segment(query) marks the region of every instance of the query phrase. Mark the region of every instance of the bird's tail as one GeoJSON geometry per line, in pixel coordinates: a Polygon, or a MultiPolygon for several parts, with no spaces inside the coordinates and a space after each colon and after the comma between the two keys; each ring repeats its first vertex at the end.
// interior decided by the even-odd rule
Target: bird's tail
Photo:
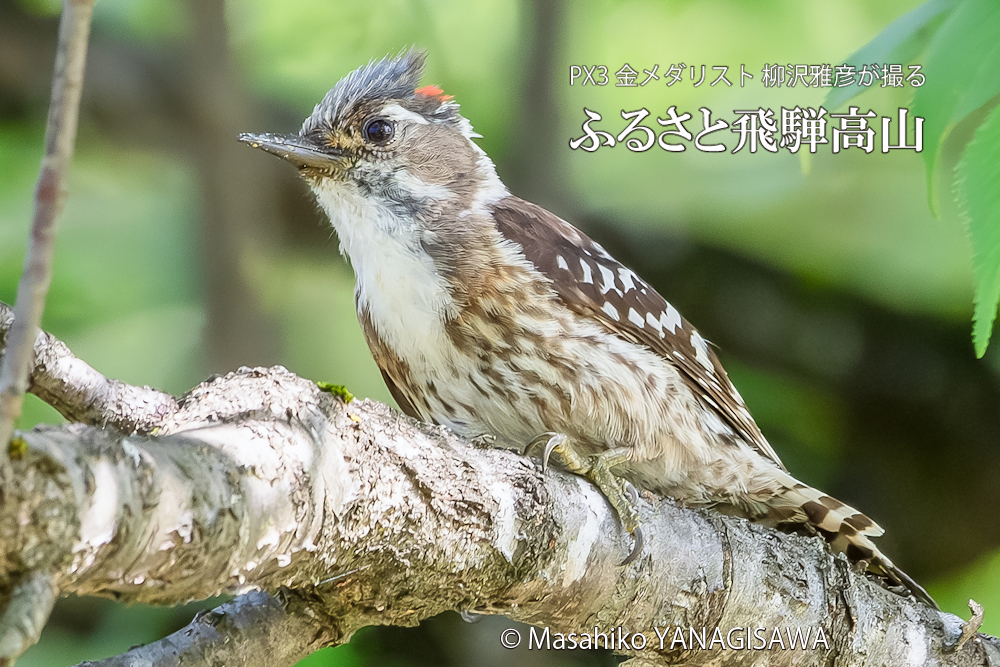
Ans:
{"type": "Polygon", "coordinates": [[[869,570],[888,579],[894,584],[906,587],[914,596],[936,609],[938,605],[928,593],[878,549],[870,538],[881,536],[885,531],[866,515],[820,491],[804,484],[786,474],[785,490],[767,501],[767,514],[758,520],[773,525],[805,524],[814,528],[827,539],[832,549],[845,554],[850,559],[856,561],[867,561],[869,570]]]}

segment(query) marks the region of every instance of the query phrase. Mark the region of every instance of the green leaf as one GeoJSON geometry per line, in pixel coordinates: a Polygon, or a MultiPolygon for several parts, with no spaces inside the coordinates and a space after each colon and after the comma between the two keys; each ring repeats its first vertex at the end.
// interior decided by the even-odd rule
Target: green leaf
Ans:
{"type": "Polygon", "coordinates": [[[973,269],[975,280],[975,304],[973,330],[973,340],[977,356],[981,358],[985,352],[990,338],[1000,299],[1000,106],[997,106],[975,133],[956,169],[956,189],[960,206],[966,219],[973,252],[973,269]]]}
{"type": "Polygon", "coordinates": [[[928,49],[924,71],[926,82],[914,92],[913,114],[925,118],[924,131],[924,156],[928,187],[929,204],[935,215],[939,214],[938,174],[940,167],[941,148],[954,127],[968,115],[985,104],[1000,92],[1000,3],[995,0],[963,0],[951,13],[934,36],[928,49]]]}
{"type": "MultiPolygon", "coordinates": [[[[877,36],[846,59],[845,63],[859,68],[863,65],[876,63],[881,64],[887,63],[910,64],[926,47],[938,26],[938,19],[957,4],[957,0],[929,0],[894,21],[877,36]]],[[[831,89],[823,105],[832,110],[840,107],[869,88],[861,86],[852,85],[831,89]]]]}

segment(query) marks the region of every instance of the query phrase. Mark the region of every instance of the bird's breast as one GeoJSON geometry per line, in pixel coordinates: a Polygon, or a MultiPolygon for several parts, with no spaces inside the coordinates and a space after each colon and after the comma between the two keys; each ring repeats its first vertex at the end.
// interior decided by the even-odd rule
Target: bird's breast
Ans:
{"type": "Polygon", "coordinates": [[[350,259],[356,278],[356,296],[359,312],[363,309],[381,340],[401,358],[414,364],[421,356],[434,352],[429,343],[444,335],[444,321],[455,306],[446,282],[422,247],[420,225],[410,217],[399,214],[357,191],[350,183],[330,182],[313,184],[314,192],[338,234],[342,253],[350,259]]]}

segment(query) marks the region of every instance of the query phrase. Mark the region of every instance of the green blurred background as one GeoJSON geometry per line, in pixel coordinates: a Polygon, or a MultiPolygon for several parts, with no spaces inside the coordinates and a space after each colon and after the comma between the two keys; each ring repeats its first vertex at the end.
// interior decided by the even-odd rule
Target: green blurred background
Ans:
{"type": "MultiPolygon", "coordinates": [[[[246,365],[281,364],[308,378],[346,384],[355,394],[390,402],[353,315],[353,274],[337,252],[337,241],[291,167],[235,142],[239,131],[293,131],[338,78],[369,60],[414,44],[430,50],[426,79],[456,97],[511,190],[577,223],[650,281],[712,340],[763,429],[794,474],[872,515],[888,532],[879,543],[895,562],[928,587],[945,609],[965,615],[969,596],[987,605],[984,631],[1000,633],[1000,523],[992,516],[1000,503],[1000,353],[975,361],[969,337],[972,291],[969,245],[952,209],[937,221],[928,211],[922,160],[912,151],[831,154],[827,145],[808,161],[787,153],[632,153],[622,146],[591,154],[568,149],[568,139],[580,136],[584,105],[605,115],[604,129],[623,129],[618,112],[643,107],[660,116],[670,104],[695,115],[688,128],[698,132],[702,105],[732,123],[734,109],[821,106],[826,90],[761,86],[764,63],[838,64],[919,1],[681,0],[355,1],[301,0],[99,0],[96,8],[78,143],[44,325],[100,372],[180,394],[208,375],[246,365]],[[656,64],[726,65],[734,87],[654,83],[640,88],[569,86],[570,65],[606,65],[611,75],[627,62],[640,73],[656,64]],[[756,78],[739,87],[740,64],[756,78]]],[[[50,0],[0,0],[0,300],[12,304],[22,263],[48,100],[59,7],[50,0]]],[[[302,664],[458,665],[615,664],[612,655],[504,652],[498,644],[503,618],[470,625],[450,613],[411,629],[371,628],[347,646],[319,652],[302,664]]],[[[181,627],[198,608],[128,608],[101,600],[61,600],[41,642],[18,664],[59,665],[112,655],[181,627]]],[[[872,89],[850,103],[890,116],[908,103],[912,89],[872,89]]],[[[20,426],[60,419],[51,409],[31,398],[20,426]]],[[[734,148],[735,134],[712,135],[734,148]]]]}

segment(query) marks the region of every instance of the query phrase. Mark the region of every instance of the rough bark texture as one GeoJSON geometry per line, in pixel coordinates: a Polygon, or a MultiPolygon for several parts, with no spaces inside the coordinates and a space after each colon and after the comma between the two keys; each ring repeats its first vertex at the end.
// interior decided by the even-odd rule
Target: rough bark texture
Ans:
{"type": "MultiPolygon", "coordinates": [[[[346,642],[357,629],[370,624],[411,625],[447,609],[499,614],[559,633],[612,633],[612,646],[651,663],[815,665],[1000,665],[1000,643],[980,634],[959,647],[962,622],[883,588],[831,554],[819,538],[785,534],[707,511],[685,510],[669,500],[648,498],[639,503],[648,543],[639,559],[627,567],[618,566],[632,544],[601,495],[586,480],[554,470],[542,474],[534,462],[513,452],[473,446],[443,428],[417,423],[367,399],[347,403],[281,368],[246,369],[203,383],[162,412],[140,408],[146,435],[124,434],[114,427],[136,424],[134,406],[91,398],[90,408],[68,414],[96,415],[103,427],[75,424],[18,434],[10,443],[0,502],[0,590],[8,591],[34,573],[47,573],[59,594],[102,595],[126,601],[171,604],[227,592],[282,591],[278,599],[253,593],[200,617],[176,635],[102,664],[176,664],[257,664],[265,651],[270,665],[290,664],[319,646],[346,642]],[[775,627],[811,633],[807,650],[734,650],[710,641],[714,630],[761,627],[769,644],[775,627]],[[692,647],[691,629],[707,628],[707,648],[692,647]],[[677,627],[683,628],[684,647],[675,642],[677,627]]],[[[68,356],[35,368],[32,383],[80,400],[86,393],[73,384],[80,362],[50,338],[38,339],[68,356]]],[[[163,396],[135,389],[104,396],[163,396]]]]}

